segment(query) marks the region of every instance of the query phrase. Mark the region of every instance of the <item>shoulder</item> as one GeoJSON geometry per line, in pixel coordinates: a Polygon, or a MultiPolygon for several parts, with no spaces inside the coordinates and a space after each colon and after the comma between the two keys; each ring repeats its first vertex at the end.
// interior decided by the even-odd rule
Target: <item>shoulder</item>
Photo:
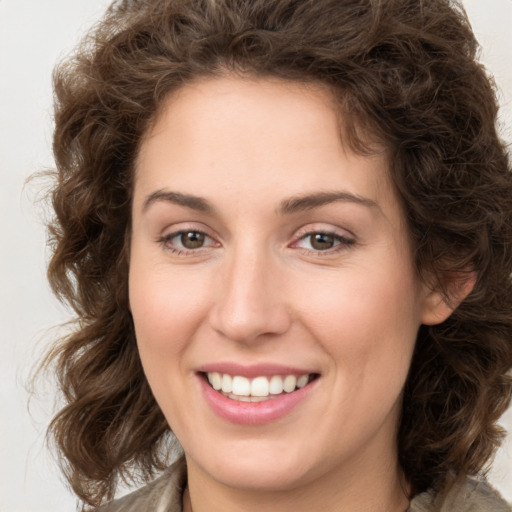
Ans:
{"type": "Polygon", "coordinates": [[[448,492],[440,504],[434,503],[435,497],[433,493],[429,492],[423,493],[413,498],[409,511],[413,512],[512,512],[512,506],[503,499],[498,492],[489,485],[485,480],[476,478],[469,477],[455,484],[448,492]]]}
{"type": "Polygon", "coordinates": [[[95,512],[158,512],[162,511],[169,512],[181,512],[181,499],[186,480],[186,471],[185,462],[182,457],[172,465],[157,479],[143,487],[121,498],[112,501],[98,508],[95,512]]]}

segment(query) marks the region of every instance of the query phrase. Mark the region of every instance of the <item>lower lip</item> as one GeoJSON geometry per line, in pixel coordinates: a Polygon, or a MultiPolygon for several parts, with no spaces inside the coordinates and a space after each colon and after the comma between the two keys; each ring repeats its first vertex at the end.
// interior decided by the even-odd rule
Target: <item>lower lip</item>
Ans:
{"type": "Polygon", "coordinates": [[[280,395],[274,398],[259,402],[244,402],[231,399],[214,390],[206,381],[201,374],[199,377],[204,395],[207,402],[215,413],[220,417],[230,422],[239,424],[250,425],[260,425],[276,421],[286,416],[294,409],[310,394],[318,379],[316,379],[304,387],[296,390],[293,392],[280,395]]]}

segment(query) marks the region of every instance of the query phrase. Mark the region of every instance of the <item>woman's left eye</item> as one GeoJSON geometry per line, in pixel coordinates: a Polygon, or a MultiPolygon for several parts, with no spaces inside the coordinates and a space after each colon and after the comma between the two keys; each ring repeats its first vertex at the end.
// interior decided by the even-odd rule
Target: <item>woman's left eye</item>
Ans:
{"type": "Polygon", "coordinates": [[[340,249],[353,244],[354,240],[338,234],[330,232],[310,232],[300,237],[298,241],[294,245],[294,246],[313,252],[325,252],[340,249]]]}

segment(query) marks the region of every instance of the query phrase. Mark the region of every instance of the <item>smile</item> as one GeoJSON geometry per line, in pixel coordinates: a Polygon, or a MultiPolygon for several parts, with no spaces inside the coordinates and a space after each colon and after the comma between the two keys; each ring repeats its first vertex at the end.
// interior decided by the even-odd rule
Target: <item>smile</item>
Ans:
{"type": "Polygon", "coordinates": [[[309,403],[308,397],[312,395],[321,384],[321,374],[311,369],[302,368],[270,363],[247,365],[242,365],[227,361],[208,364],[197,369],[196,373],[203,398],[211,411],[217,416],[230,423],[253,426],[266,424],[277,421],[292,414],[301,409],[303,404],[309,403]]]}
{"type": "Polygon", "coordinates": [[[212,388],[230,399],[245,402],[259,402],[279,397],[284,394],[291,393],[306,386],[315,376],[315,374],[306,374],[298,376],[291,374],[287,375],[259,376],[251,379],[243,376],[216,372],[207,372],[206,377],[212,388]]]}

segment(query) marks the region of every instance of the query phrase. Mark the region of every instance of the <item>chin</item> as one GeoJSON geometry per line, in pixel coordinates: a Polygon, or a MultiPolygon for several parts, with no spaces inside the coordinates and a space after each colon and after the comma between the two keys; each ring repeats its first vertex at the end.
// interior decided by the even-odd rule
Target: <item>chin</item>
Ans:
{"type": "Polygon", "coordinates": [[[280,449],[268,443],[266,447],[260,441],[252,446],[238,447],[220,451],[210,452],[207,457],[201,457],[197,459],[187,456],[188,464],[192,463],[200,467],[202,471],[218,482],[226,486],[248,491],[267,491],[271,492],[292,490],[306,482],[313,472],[314,464],[306,465],[304,459],[304,453],[300,450],[280,449]]]}
{"type": "Polygon", "coordinates": [[[213,476],[219,482],[227,486],[236,488],[240,490],[264,492],[275,492],[292,490],[304,484],[307,476],[297,467],[287,467],[281,464],[275,464],[275,461],[267,459],[267,463],[257,464],[252,461],[246,461],[230,463],[226,461],[221,468],[218,468],[213,476]]]}

